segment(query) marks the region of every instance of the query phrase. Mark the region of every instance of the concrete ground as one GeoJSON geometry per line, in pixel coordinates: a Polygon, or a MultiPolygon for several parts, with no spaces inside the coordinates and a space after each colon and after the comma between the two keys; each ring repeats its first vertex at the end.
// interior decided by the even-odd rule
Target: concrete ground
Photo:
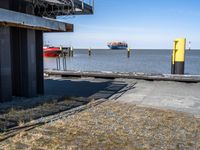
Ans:
{"type": "Polygon", "coordinates": [[[178,82],[156,81],[149,81],[129,79],[114,79],[116,80],[109,79],[105,79],[83,78],[80,79],[76,78],[72,79],[72,78],[49,78],[45,80],[45,94],[79,97],[82,97],[94,99],[104,98],[121,102],[130,103],[135,103],[141,105],[145,105],[147,106],[175,110],[183,112],[189,113],[200,116],[200,83],[182,83],[178,82]]]}
{"type": "MultiPolygon", "coordinates": [[[[177,82],[165,82],[137,80],[117,79],[113,80],[109,79],[79,78],[54,78],[52,77],[45,80],[45,94],[51,97],[62,97],[62,99],[49,102],[43,99],[46,103],[34,104],[39,106],[25,110],[11,109],[6,115],[2,114],[0,121],[2,120],[2,127],[7,126],[14,118],[19,118],[18,127],[15,129],[0,135],[0,149],[10,150],[17,149],[35,149],[35,147],[46,150],[53,149],[111,149],[115,150],[136,149],[189,149],[193,150],[200,149],[200,94],[199,90],[200,84],[189,84],[177,82]],[[48,119],[44,116],[54,115],[52,120],[48,123],[40,126],[32,124],[30,130],[26,123],[26,120],[30,121],[42,114],[40,120],[44,120],[48,119]],[[66,116],[62,115],[67,113],[66,110],[70,110],[74,107],[77,111],[73,113],[71,112],[66,116]],[[67,97],[84,97],[76,100],[64,98],[67,97]],[[104,97],[105,100],[94,101],[90,99],[99,99],[104,97]],[[87,103],[83,100],[88,100],[89,103],[87,103]],[[99,101],[98,105],[93,105],[99,101]],[[58,120],[54,120],[56,116],[58,120]],[[17,135],[12,137],[9,135],[17,135]]],[[[26,108],[24,105],[21,106],[26,108]]]]}
{"type": "Polygon", "coordinates": [[[117,98],[117,101],[125,102],[134,103],[142,105],[147,105],[149,106],[162,108],[171,109],[179,111],[191,113],[195,115],[200,115],[200,83],[183,83],[177,82],[155,81],[147,81],[137,80],[139,81],[133,80],[124,80],[124,81],[129,83],[130,84],[136,83],[134,88],[127,90],[124,94],[117,98]]]}

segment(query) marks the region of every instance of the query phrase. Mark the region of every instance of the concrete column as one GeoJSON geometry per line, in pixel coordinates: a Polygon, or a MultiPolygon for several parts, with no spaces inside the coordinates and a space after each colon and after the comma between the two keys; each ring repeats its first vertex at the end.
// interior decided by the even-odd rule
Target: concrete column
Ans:
{"type": "Polygon", "coordinates": [[[12,96],[12,85],[11,68],[11,51],[10,42],[11,44],[10,37],[10,28],[8,27],[0,27],[0,101],[2,101],[11,100],[12,96]]]}

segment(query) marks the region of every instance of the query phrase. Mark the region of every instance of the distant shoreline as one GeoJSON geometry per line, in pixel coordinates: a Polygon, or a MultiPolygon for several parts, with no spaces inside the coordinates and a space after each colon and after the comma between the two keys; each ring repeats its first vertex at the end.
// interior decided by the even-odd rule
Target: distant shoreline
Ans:
{"type": "MultiPolygon", "coordinates": [[[[164,51],[162,50],[168,51],[173,49],[139,49],[135,48],[130,50],[147,50],[158,51],[156,50],[161,51],[161,50],[164,51]]],[[[115,50],[111,49],[110,49],[106,48],[108,49],[104,48],[93,48],[95,49],[90,48],[93,50],[109,50],[114,51],[116,51],[115,50]]],[[[76,48],[73,50],[87,50],[87,48],[76,48]]],[[[196,51],[200,51],[200,47],[199,49],[191,49],[190,51],[196,51]]],[[[186,49],[186,51],[189,51],[189,50],[190,49],[186,49]]],[[[126,50],[127,49],[122,49],[122,50],[126,50]]],[[[118,50],[116,50],[117,51],[120,50],[119,48],[118,50]]]]}

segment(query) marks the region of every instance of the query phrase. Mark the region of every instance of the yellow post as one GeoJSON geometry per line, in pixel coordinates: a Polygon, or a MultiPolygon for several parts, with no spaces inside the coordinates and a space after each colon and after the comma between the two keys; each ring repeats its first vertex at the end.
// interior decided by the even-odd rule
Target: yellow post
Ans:
{"type": "Polygon", "coordinates": [[[178,38],[180,39],[175,39],[174,44],[174,48],[172,56],[172,74],[184,74],[184,68],[185,56],[186,40],[185,38],[178,38]]]}

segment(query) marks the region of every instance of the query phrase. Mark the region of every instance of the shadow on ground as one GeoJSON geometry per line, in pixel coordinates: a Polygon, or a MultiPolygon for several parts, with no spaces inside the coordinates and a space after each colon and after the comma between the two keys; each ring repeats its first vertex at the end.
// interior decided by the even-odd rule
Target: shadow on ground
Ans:
{"type": "Polygon", "coordinates": [[[119,95],[123,93],[122,89],[124,89],[128,85],[125,83],[120,81],[106,80],[81,80],[61,79],[55,80],[51,79],[47,79],[45,82],[45,96],[40,96],[33,98],[28,98],[30,99],[25,98],[21,99],[14,98],[13,101],[2,103],[0,103],[0,132],[6,131],[6,130],[24,123],[44,117],[52,115],[75,108],[88,103],[92,100],[101,99],[107,99],[114,95],[118,93],[119,95]]]}
{"type": "Polygon", "coordinates": [[[48,94],[55,95],[71,97],[82,97],[90,99],[98,99],[103,98],[107,99],[118,92],[122,89],[128,85],[124,82],[109,80],[97,80],[98,82],[82,80],[73,80],[69,79],[63,80],[58,80],[49,79],[45,80],[45,94],[50,95],[48,94]]]}

